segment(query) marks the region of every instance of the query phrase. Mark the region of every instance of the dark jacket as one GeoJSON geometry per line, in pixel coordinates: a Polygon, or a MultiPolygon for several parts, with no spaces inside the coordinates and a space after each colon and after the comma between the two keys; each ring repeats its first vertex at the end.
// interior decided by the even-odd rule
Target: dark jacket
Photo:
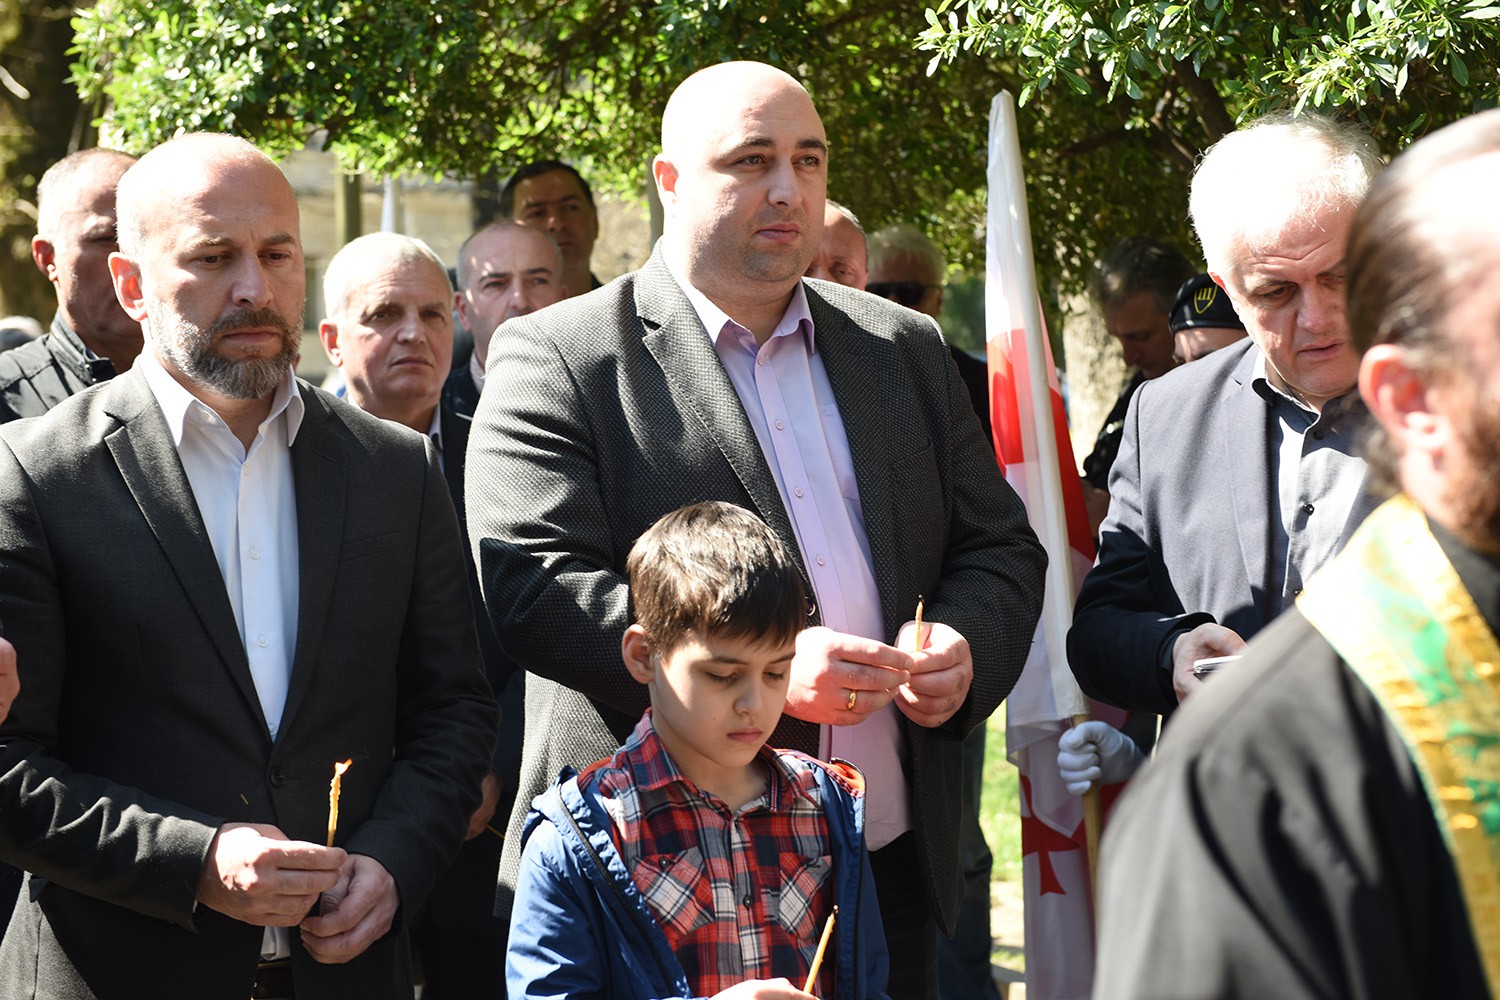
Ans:
{"type": "Polygon", "coordinates": [[[255,978],[263,930],[195,904],[196,882],[216,830],[224,821],[273,823],[292,839],[324,842],[333,762],[351,756],[356,764],[343,779],[337,845],[380,861],[395,881],[402,904],[391,934],[342,966],[315,962],[291,934],[293,976],[298,995],[339,1000],[412,996],[405,926],[455,851],[475,806],[495,735],[495,704],[480,671],[454,513],[429,441],[302,384],[305,415],[290,452],[295,487],[299,574],[297,638],[284,714],[274,742],[270,737],[223,577],[165,419],[143,375],[133,370],[38,417],[0,426],[0,606],[25,676],[24,689],[0,730],[0,858],[32,872],[0,949],[0,997],[243,999],[255,978]]]}
{"type": "Polygon", "coordinates": [[[94,356],[59,313],[55,316],[49,333],[44,337],[10,351],[0,353],[0,423],[41,415],[65,399],[98,382],[106,381],[116,375],[116,369],[110,360],[94,356]]]}

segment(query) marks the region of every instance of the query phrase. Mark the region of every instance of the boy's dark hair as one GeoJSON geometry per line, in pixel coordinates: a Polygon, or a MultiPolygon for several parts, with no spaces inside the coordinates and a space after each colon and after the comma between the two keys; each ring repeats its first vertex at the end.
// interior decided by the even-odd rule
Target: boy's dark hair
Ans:
{"type": "Polygon", "coordinates": [[[625,561],[636,620],[658,652],[668,650],[691,632],[782,644],[792,639],[806,625],[808,608],[800,572],[777,536],[756,514],[729,502],[711,501],[685,506],[662,517],[637,540],[625,561]]]}

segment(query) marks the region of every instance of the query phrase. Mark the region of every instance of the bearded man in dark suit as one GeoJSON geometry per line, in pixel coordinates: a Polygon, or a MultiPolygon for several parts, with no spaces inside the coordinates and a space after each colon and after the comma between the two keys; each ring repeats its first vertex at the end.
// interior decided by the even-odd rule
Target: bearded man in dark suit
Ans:
{"type": "Polygon", "coordinates": [[[814,624],[799,639],[784,719],[770,743],[850,760],[863,769],[870,789],[866,828],[892,951],[903,956],[889,989],[893,996],[935,996],[936,928],[951,929],[962,887],[957,848],[962,739],[991,714],[1019,676],[1039,613],[1045,559],[1017,498],[1004,483],[935,322],[910,310],[835,284],[801,278],[819,247],[829,150],[819,116],[802,85],[771,66],[740,62],[710,67],[685,80],[667,103],[653,174],[666,211],[666,234],[644,269],[588,294],[505,324],[491,345],[490,371],[505,383],[481,398],[470,442],[467,481],[469,523],[487,606],[506,650],[528,671],[523,774],[501,873],[500,906],[507,909],[526,803],[567,765],[583,766],[614,751],[647,706],[642,689],[624,670],[618,649],[630,616],[623,561],[635,538],[659,516],[692,501],[716,497],[756,510],[797,556],[815,597],[814,624]],[[911,617],[921,594],[927,608],[919,642],[911,617]]]}
{"type": "Polygon", "coordinates": [[[199,133],[158,146],[127,173],[119,188],[120,251],[109,258],[117,298],[144,329],[147,347],[130,372],[64,401],[44,416],[0,428],[0,602],[28,684],[0,731],[0,857],[30,872],[0,950],[0,995],[8,997],[412,997],[405,924],[462,839],[494,741],[495,706],[480,672],[455,514],[429,441],[323,394],[293,377],[306,283],[295,197],[278,168],[247,142],[199,133]],[[347,758],[336,827],[331,818],[330,778],[347,758]]]}

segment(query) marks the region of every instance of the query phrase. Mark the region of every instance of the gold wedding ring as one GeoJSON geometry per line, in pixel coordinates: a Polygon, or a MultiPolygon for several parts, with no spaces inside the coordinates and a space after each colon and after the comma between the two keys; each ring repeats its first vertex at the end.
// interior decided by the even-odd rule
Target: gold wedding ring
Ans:
{"type": "Polygon", "coordinates": [[[851,689],[846,706],[846,711],[854,711],[857,694],[857,689],[851,689]]]}

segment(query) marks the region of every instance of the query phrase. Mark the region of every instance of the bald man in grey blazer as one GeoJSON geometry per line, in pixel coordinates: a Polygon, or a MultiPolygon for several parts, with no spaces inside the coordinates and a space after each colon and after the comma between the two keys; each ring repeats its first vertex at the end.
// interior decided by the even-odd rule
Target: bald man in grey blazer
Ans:
{"type": "Polygon", "coordinates": [[[787,710],[771,744],[850,759],[864,770],[870,790],[867,828],[887,933],[904,960],[889,989],[894,997],[934,995],[936,928],[951,929],[961,889],[957,845],[962,739],[991,714],[1020,674],[1039,610],[1045,559],[1014,493],[1005,485],[934,322],[865,293],[802,277],[819,244],[828,150],[818,115],[800,84],[760,63],[728,63],[697,73],[674,93],[663,119],[663,150],[653,169],[667,212],[666,234],[644,269],[586,295],[503,325],[496,337],[468,453],[467,506],[487,606],[508,653],[528,671],[523,774],[501,871],[500,906],[508,908],[526,803],[566,766],[582,767],[614,751],[646,707],[645,692],[625,672],[618,649],[630,616],[623,562],[634,539],[662,514],[693,501],[721,498],[758,511],[797,556],[818,603],[791,670],[787,710]],[[912,618],[920,594],[927,602],[919,653],[912,618]]]}

